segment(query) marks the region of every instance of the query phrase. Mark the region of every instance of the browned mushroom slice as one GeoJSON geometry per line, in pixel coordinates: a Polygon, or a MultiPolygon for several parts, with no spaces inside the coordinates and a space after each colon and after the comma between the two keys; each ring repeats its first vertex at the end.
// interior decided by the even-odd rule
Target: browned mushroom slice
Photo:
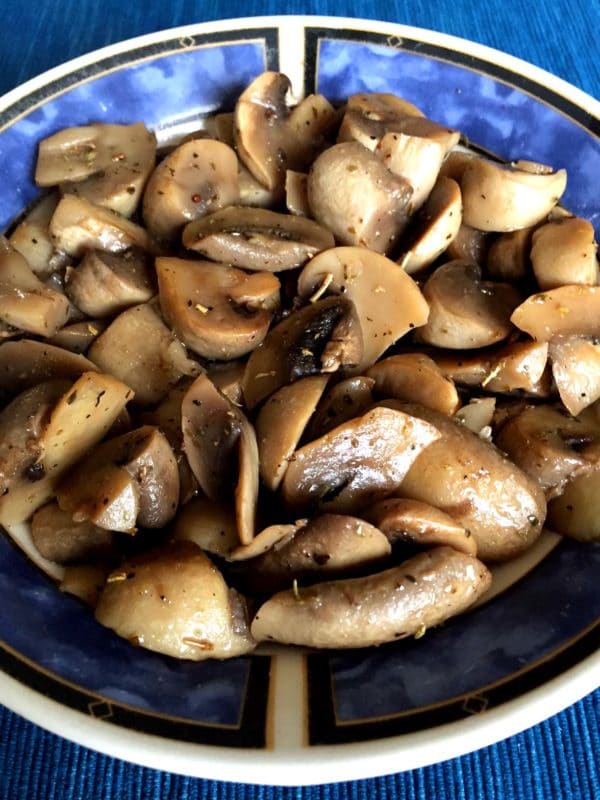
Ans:
{"type": "Polygon", "coordinates": [[[307,181],[308,199],[312,214],[318,222],[333,233],[339,243],[350,245],[361,245],[379,253],[386,253],[405,228],[408,218],[412,189],[408,181],[391,173],[377,156],[355,141],[335,145],[324,151],[312,164],[307,181]]]}
{"type": "Polygon", "coordinates": [[[545,223],[533,233],[530,257],[538,287],[543,291],[566,285],[582,284],[593,285],[597,284],[598,266],[596,255],[597,247],[594,237],[594,228],[589,221],[576,217],[568,217],[557,221],[545,223]]]}
{"type": "Polygon", "coordinates": [[[285,185],[286,206],[288,211],[292,214],[305,217],[310,217],[311,213],[308,198],[307,182],[308,178],[308,174],[290,170],[286,170],[285,185]]]}
{"type": "MultiPolygon", "coordinates": [[[[451,260],[466,260],[477,263],[481,265],[485,264],[489,246],[489,234],[461,223],[455,237],[450,241],[446,250],[446,256],[451,260]]],[[[512,278],[496,275],[492,276],[508,282],[513,282],[512,278]]]]}
{"type": "Polygon", "coordinates": [[[562,402],[570,413],[574,416],[600,398],[600,346],[598,342],[589,338],[573,336],[569,337],[560,336],[551,341],[549,351],[553,377],[562,402]]]}
{"type": "Polygon", "coordinates": [[[249,631],[245,601],[237,592],[228,588],[222,576],[210,559],[192,542],[175,542],[160,549],[125,562],[109,575],[96,608],[96,619],[123,637],[145,648],[177,658],[199,661],[209,658],[221,659],[243,655],[254,649],[255,643],[249,631]]]}
{"type": "Polygon", "coordinates": [[[567,174],[563,168],[552,174],[537,174],[527,171],[505,167],[482,158],[473,158],[466,165],[462,174],[461,183],[464,211],[464,222],[481,230],[503,232],[529,227],[541,221],[557,203],[566,188],[567,174]]]}
{"type": "Polygon", "coordinates": [[[461,404],[453,381],[445,377],[434,361],[426,355],[419,353],[406,353],[387,358],[370,367],[366,374],[375,380],[375,393],[382,398],[394,398],[419,403],[442,413],[452,415],[461,404]]]}
{"type": "Polygon", "coordinates": [[[273,189],[283,186],[286,169],[303,170],[312,160],[316,152],[322,148],[337,119],[336,112],[323,97],[312,95],[306,98],[292,110],[288,106],[287,97],[291,87],[289,79],[283,74],[272,72],[264,72],[255,79],[239,97],[235,110],[234,134],[238,153],[245,166],[266,188],[273,189]]]}
{"type": "Polygon", "coordinates": [[[204,261],[193,261],[175,258],[159,258],[156,262],[161,309],[168,323],[185,344],[196,353],[206,358],[226,360],[236,358],[255,349],[266,336],[272,316],[279,303],[279,280],[269,272],[258,272],[250,275],[236,268],[217,265],[204,261]]]}
{"type": "Polygon", "coordinates": [[[515,231],[501,234],[491,245],[486,258],[486,268],[490,276],[494,279],[514,283],[524,280],[531,271],[530,255],[532,238],[534,227],[528,227],[515,231]]]}
{"type": "Polygon", "coordinates": [[[330,388],[323,396],[305,432],[305,439],[309,441],[321,437],[334,428],[353,418],[363,415],[374,403],[373,390],[376,381],[372,378],[363,376],[357,376],[344,379],[330,388]]]}
{"type": "Polygon", "coordinates": [[[355,513],[396,489],[420,453],[440,436],[433,425],[401,412],[388,408],[375,408],[360,417],[340,425],[322,437],[301,447],[290,462],[282,483],[284,501],[292,511],[315,508],[338,513],[355,513]]]}
{"type": "Polygon", "coordinates": [[[61,564],[90,560],[107,555],[111,552],[112,533],[89,522],[74,522],[70,514],[60,509],[55,502],[46,505],[36,511],[31,519],[31,533],[34,544],[43,557],[61,564]]]}
{"type": "Polygon", "coordinates": [[[301,266],[317,253],[335,245],[333,235],[312,220],[264,209],[239,206],[231,206],[187,225],[183,233],[183,243],[186,248],[193,250],[212,260],[251,270],[266,270],[276,272],[301,266]]]}
{"type": "Polygon", "coordinates": [[[328,648],[352,648],[376,645],[413,635],[422,636],[426,630],[465,610],[487,589],[491,581],[491,575],[485,566],[475,558],[447,547],[439,547],[418,555],[391,569],[365,577],[326,582],[294,591],[290,590],[276,594],[260,607],[250,627],[256,640],[275,640],[283,643],[328,648]]]}
{"type": "Polygon", "coordinates": [[[376,504],[366,512],[365,516],[374,525],[393,543],[398,541],[411,542],[424,547],[447,546],[473,556],[477,556],[477,546],[474,537],[449,515],[430,505],[413,499],[389,498],[376,504]]]}
{"type": "Polygon", "coordinates": [[[0,320],[10,325],[40,336],[47,337],[51,336],[68,321],[69,305],[67,298],[63,294],[45,286],[33,272],[24,257],[10,245],[7,239],[0,237],[0,320]]]}
{"type": "Polygon", "coordinates": [[[111,210],[92,203],[86,199],[72,194],[66,194],[61,199],[52,217],[49,228],[55,247],[74,257],[82,257],[86,250],[99,249],[110,252],[121,252],[132,247],[137,247],[154,254],[160,252],[158,247],[143,228],[111,210]]]}
{"type": "Polygon", "coordinates": [[[95,250],[87,252],[80,264],[67,272],[66,293],[75,305],[88,316],[101,318],[115,315],[129,307],[150,301],[155,292],[152,278],[143,253],[133,249],[117,254],[95,250]]]}
{"type": "Polygon", "coordinates": [[[488,432],[491,439],[492,425],[496,408],[496,398],[492,397],[480,397],[478,398],[471,398],[468,403],[461,408],[455,413],[454,418],[474,433],[486,439],[488,432]]]}
{"type": "Polygon", "coordinates": [[[328,382],[328,375],[316,375],[303,378],[278,390],[267,400],[261,409],[256,420],[256,430],[259,454],[260,474],[264,484],[273,491],[279,487],[291,458],[314,411],[328,382]]]}
{"type": "Polygon", "coordinates": [[[61,481],[57,490],[58,503],[61,509],[70,513],[75,522],[88,520],[103,528],[131,533],[137,524],[146,528],[162,528],[174,517],[179,499],[179,478],[176,459],[166,438],[157,428],[145,426],[103,443],[81,461],[61,481]]]}
{"type": "Polygon", "coordinates": [[[462,215],[462,206],[460,189],[457,183],[449,178],[441,177],[436,183],[411,227],[402,241],[401,252],[398,261],[407,273],[412,274],[429,266],[446,250],[456,236],[460,227],[462,215]]]}
{"type": "Polygon", "coordinates": [[[97,339],[88,351],[88,358],[103,370],[128,383],[136,393],[135,402],[142,404],[157,403],[182,376],[199,374],[199,365],[188,358],[185,349],[163,322],[152,304],[143,304],[131,308],[121,313],[97,339]]]}
{"type": "Polygon", "coordinates": [[[95,607],[106,581],[110,568],[92,564],[80,564],[76,565],[67,565],[64,569],[64,573],[59,586],[59,591],[75,596],[89,606],[95,607]]]}
{"type": "Polygon", "coordinates": [[[53,379],[76,378],[84,372],[95,370],[95,365],[86,358],[49,344],[27,339],[0,343],[0,397],[5,400],[34,385],[53,379]]]}
{"type": "Polygon", "coordinates": [[[26,216],[9,237],[9,241],[13,248],[23,255],[33,272],[41,278],[45,278],[55,271],[62,268],[69,260],[67,255],[56,250],[49,232],[49,224],[58,202],[58,195],[54,192],[42,198],[26,216]]]}
{"type": "Polygon", "coordinates": [[[146,227],[158,239],[175,239],[183,225],[219,209],[239,202],[238,160],[234,150],[222,142],[209,139],[196,139],[180,145],[157,166],[149,180],[144,195],[143,216],[146,227]]]}
{"type": "Polygon", "coordinates": [[[351,575],[368,568],[371,572],[375,565],[388,557],[391,552],[390,542],[382,532],[364,520],[345,515],[323,514],[297,526],[278,526],[291,529],[285,537],[275,543],[263,554],[251,560],[242,574],[245,585],[262,594],[274,592],[289,587],[293,580],[303,583],[351,575]]]}
{"type": "Polygon", "coordinates": [[[567,484],[562,494],[548,502],[548,525],[552,530],[580,541],[600,541],[600,510],[598,506],[598,499],[600,495],[600,470],[597,466],[593,471],[573,477],[567,484]]]}
{"type": "Polygon", "coordinates": [[[51,383],[59,388],[53,390],[53,397],[41,403],[35,397],[36,390],[44,391],[45,383],[29,390],[26,396],[35,399],[35,409],[21,394],[0,413],[0,440],[9,452],[8,463],[0,471],[4,481],[0,485],[0,524],[7,525],[25,520],[38,508],[49,500],[61,475],[103,438],[132,395],[132,389],[110,376],[86,371],[72,386],[61,381],[51,383]],[[9,433],[14,427],[23,428],[13,452],[9,447],[11,440],[9,433]]]}
{"type": "Polygon", "coordinates": [[[386,349],[408,332],[425,324],[428,318],[429,308],[419,288],[400,266],[385,257],[361,247],[340,247],[318,254],[303,270],[298,281],[298,293],[305,299],[325,291],[339,293],[352,300],[356,308],[363,334],[363,354],[356,364],[356,372],[360,373],[373,364],[386,349]]]}
{"type": "Polygon", "coordinates": [[[438,268],[423,286],[423,293],[430,310],[428,322],[418,332],[418,337],[423,343],[451,349],[470,349],[487,346],[505,339],[513,329],[509,317],[521,300],[518,291],[511,285],[481,280],[481,268],[475,263],[457,260],[449,262],[438,268]]]}
{"type": "Polygon", "coordinates": [[[362,357],[363,343],[359,320],[353,303],[345,297],[335,296],[316,301],[291,314],[270,331],[262,344],[252,352],[246,366],[243,382],[243,392],[247,407],[251,409],[278,389],[303,377],[324,372],[334,372],[338,369],[358,364],[362,357]]]}
{"type": "Polygon", "coordinates": [[[232,402],[238,406],[243,406],[243,394],[242,383],[246,365],[245,361],[240,360],[231,362],[215,363],[207,367],[207,375],[216,387],[232,402]]]}
{"type": "MultiPolygon", "coordinates": [[[[109,323],[105,320],[98,320],[92,319],[67,325],[62,328],[48,340],[49,343],[61,349],[66,350],[79,355],[84,355],[101,333],[105,330],[109,323]]],[[[89,361],[90,365],[87,369],[93,369],[94,367],[89,361]]]]}
{"type": "Polygon", "coordinates": [[[541,341],[549,341],[560,335],[600,336],[600,286],[568,285],[542,293],[531,295],[515,309],[511,317],[512,323],[535,339],[541,341]]]}
{"type": "Polygon", "coordinates": [[[445,376],[464,386],[485,388],[487,391],[505,393],[520,390],[539,396],[549,393],[549,387],[544,379],[548,356],[548,343],[526,341],[512,343],[493,350],[487,350],[471,355],[456,355],[452,353],[436,355],[435,360],[438,367],[445,376]]]}
{"type": "Polygon", "coordinates": [[[437,141],[421,136],[413,136],[403,133],[391,132],[385,134],[378,143],[375,153],[391,172],[407,180],[413,190],[411,201],[411,208],[413,212],[419,210],[432,190],[437,178],[445,153],[443,146],[437,141]]]}
{"type": "Polygon", "coordinates": [[[438,429],[441,436],[422,452],[411,467],[395,495],[425,502],[447,513],[475,537],[479,557],[485,561],[503,561],[514,557],[529,547],[540,536],[546,512],[545,498],[539,486],[492,445],[449,417],[415,404],[386,401],[384,405],[391,405],[428,422],[438,429]]]}
{"type": "Polygon", "coordinates": [[[598,459],[596,449],[591,447],[598,441],[598,427],[580,419],[569,417],[563,410],[548,406],[532,406],[528,405],[504,423],[496,437],[497,446],[507,453],[513,462],[539,485],[550,499],[561,494],[568,481],[577,476],[589,472],[598,459]]]}
{"type": "Polygon", "coordinates": [[[185,540],[192,541],[203,550],[226,558],[239,544],[236,520],[234,509],[230,505],[216,503],[204,497],[194,497],[179,510],[172,526],[172,532],[174,540],[185,540]]]}

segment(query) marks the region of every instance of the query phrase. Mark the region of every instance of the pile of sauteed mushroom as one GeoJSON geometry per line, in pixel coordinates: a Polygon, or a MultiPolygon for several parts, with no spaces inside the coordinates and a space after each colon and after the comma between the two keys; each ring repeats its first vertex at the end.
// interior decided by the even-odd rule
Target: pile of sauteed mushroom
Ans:
{"type": "Polygon", "coordinates": [[[34,180],[48,192],[0,244],[0,522],[9,532],[27,520],[39,556],[64,567],[61,588],[93,604],[97,620],[133,643],[170,656],[196,660],[244,655],[264,641],[325,648],[357,648],[417,636],[470,607],[491,585],[490,565],[518,557],[539,538],[544,524],[579,540],[599,538],[600,440],[600,290],[594,229],[560,205],[567,173],[532,161],[502,164],[461,145],[460,133],[428,119],[408,101],[388,94],[356,94],[336,109],[320,94],[292,104],[287,76],[266,71],[240,95],[234,110],[205,119],[197,132],[157,152],[156,136],[143,125],[94,124],[59,131],[40,143],[34,180]]]}

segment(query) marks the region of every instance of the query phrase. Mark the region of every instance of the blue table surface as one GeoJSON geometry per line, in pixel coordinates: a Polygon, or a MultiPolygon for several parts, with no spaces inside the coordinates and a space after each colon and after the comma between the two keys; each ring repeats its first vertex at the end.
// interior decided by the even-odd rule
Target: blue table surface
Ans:
{"type": "MultiPolygon", "coordinates": [[[[186,800],[246,797],[267,800],[291,797],[317,799],[380,797],[401,800],[485,798],[501,799],[600,798],[600,689],[549,720],[496,745],[448,762],[383,778],[301,789],[246,786],[193,779],[143,768],[104,756],[48,733],[0,706],[0,800],[64,800],[71,798],[186,800]]],[[[432,0],[428,3],[411,0],[257,0],[167,0],[2,0],[2,23],[0,27],[0,94],[60,62],[120,40],[174,26],[231,17],[291,13],[328,14],[388,20],[453,34],[506,51],[558,75],[596,98],[600,97],[599,0],[554,0],[548,3],[530,3],[525,0],[432,0]]]]}

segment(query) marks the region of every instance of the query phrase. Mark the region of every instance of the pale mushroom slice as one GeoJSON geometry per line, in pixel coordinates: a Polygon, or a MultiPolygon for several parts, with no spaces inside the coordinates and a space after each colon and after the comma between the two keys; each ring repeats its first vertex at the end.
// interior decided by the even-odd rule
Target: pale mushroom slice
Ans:
{"type": "Polygon", "coordinates": [[[515,309],[511,317],[512,324],[538,341],[549,341],[558,336],[578,335],[596,337],[600,336],[600,286],[579,285],[564,286],[530,296],[515,309]]]}
{"type": "Polygon", "coordinates": [[[378,360],[383,352],[408,332],[424,325],[428,319],[429,307],[421,291],[411,277],[397,264],[383,256],[361,247],[338,247],[317,255],[301,272],[298,282],[298,294],[304,298],[309,298],[316,293],[325,291],[339,293],[353,301],[356,308],[363,334],[363,354],[355,366],[355,373],[360,374],[378,360]]]}
{"type": "Polygon", "coordinates": [[[461,180],[461,189],[463,197],[463,215],[465,223],[484,231],[506,232],[535,225],[545,218],[560,199],[566,187],[567,174],[564,168],[550,174],[538,174],[497,164],[482,158],[474,158],[465,166],[461,180]]]}
{"type": "Polygon", "coordinates": [[[397,498],[388,498],[377,503],[365,512],[365,517],[383,533],[391,543],[402,542],[412,543],[422,547],[446,546],[472,556],[477,556],[477,546],[474,537],[449,515],[430,505],[413,499],[397,498]]]}
{"type": "Polygon", "coordinates": [[[206,262],[163,257],[156,260],[161,310],[166,320],[181,340],[198,355],[211,359],[230,360],[253,351],[265,338],[275,310],[279,304],[279,280],[269,272],[246,273],[236,268],[206,262]]]}
{"type": "Polygon", "coordinates": [[[313,163],[309,172],[307,186],[309,205],[314,219],[333,233],[339,244],[360,245],[379,253],[387,253],[405,228],[409,217],[412,188],[407,180],[391,173],[377,156],[355,141],[335,145],[324,151],[313,163]]]}
{"type": "Polygon", "coordinates": [[[191,541],[204,551],[223,557],[228,557],[239,545],[235,512],[230,505],[223,503],[216,503],[205,497],[196,496],[179,509],[172,525],[172,536],[174,540],[184,540],[191,541]]]}
{"type": "Polygon", "coordinates": [[[549,394],[550,388],[544,376],[548,360],[548,344],[542,342],[524,341],[515,342],[490,350],[484,350],[473,355],[448,353],[434,355],[435,362],[442,373],[448,378],[463,386],[478,387],[491,392],[508,393],[520,390],[538,396],[549,394]]]}
{"type": "Polygon", "coordinates": [[[353,514],[391,493],[398,487],[418,455],[440,436],[436,428],[427,422],[390,408],[374,408],[362,416],[346,422],[297,450],[289,464],[282,483],[283,500],[292,512],[317,509],[337,513],[353,514]]]}
{"type": "Polygon", "coordinates": [[[513,329],[510,316],[521,300],[519,292],[511,285],[482,280],[481,269],[477,264],[466,261],[456,260],[442,265],[428,279],[422,289],[424,298],[429,304],[429,320],[418,332],[418,339],[423,343],[450,349],[472,349],[490,345],[506,339],[513,329]]]}
{"type": "Polygon", "coordinates": [[[242,386],[246,405],[250,410],[280,388],[306,376],[333,372],[350,367],[354,367],[361,361],[363,353],[363,337],[356,309],[351,300],[340,296],[333,296],[315,301],[292,313],[269,332],[263,343],[252,352],[246,366],[242,386]]]}
{"type": "Polygon", "coordinates": [[[253,427],[243,415],[241,422],[240,434],[238,442],[238,478],[234,493],[238,536],[241,544],[249,544],[255,536],[257,524],[257,512],[259,489],[259,455],[256,435],[253,427]]]}
{"type": "Polygon", "coordinates": [[[348,98],[338,134],[338,142],[356,141],[369,149],[374,151],[386,132],[400,130],[402,124],[407,117],[424,117],[423,113],[414,105],[405,99],[390,93],[375,93],[360,93],[352,95],[348,98]]]}
{"type": "Polygon", "coordinates": [[[600,469],[596,468],[588,473],[574,476],[566,485],[562,494],[548,502],[548,525],[551,530],[579,541],[600,541],[600,509],[598,503],[600,495],[600,469]]]}
{"type": "Polygon", "coordinates": [[[272,640],[284,643],[323,648],[354,648],[378,645],[413,635],[419,637],[428,629],[466,610],[491,584],[491,573],[478,559],[447,547],[439,547],[418,555],[390,569],[370,576],[320,583],[310,587],[277,593],[259,608],[250,628],[257,641],[272,640]]]}
{"type": "Polygon", "coordinates": [[[256,419],[256,430],[261,478],[267,488],[273,491],[278,489],[289,463],[326,387],[329,375],[313,375],[301,379],[280,389],[268,398],[262,407],[256,419]]]}
{"type": "Polygon", "coordinates": [[[13,248],[5,237],[0,237],[0,321],[32,334],[44,337],[50,337],[67,322],[69,315],[69,302],[63,294],[44,285],[31,269],[23,255],[13,248]]]}
{"type": "Polygon", "coordinates": [[[109,575],[96,608],[96,620],[138,646],[176,658],[198,661],[210,658],[223,659],[247,654],[254,649],[255,643],[249,631],[246,603],[243,597],[227,586],[223,577],[211,560],[194,543],[179,541],[124,562],[109,575]]]}
{"type": "Polygon", "coordinates": [[[175,515],[179,498],[179,477],[176,459],[166,438],[156,427],[144,426],[120,436],[107,440],[93,450],[62,478],[57,488],[57,501],[61,510],[69,513],[75,522],[89,521],[102,528],[127,533],[134,532],[137,525],[146,528],[163,528],[175,515]]]}
{"type": "Polygon", "coordinates": [[[284,191],[282,187],[278,186],[273,189],[269,189],[259,182],[243,164],[239,161],[238,166],[239,196],[239,204],[243,206],[248,206],[260,208],[271,208],[277,205],[281,201],[284,191]]]}
{"type": "Polygon", "coordinates": [[[439,171],[446,151],[440,142],[421,136],[412,136],[405,133],[395,132],[390,132],[383,135],[374,152],[391,172],[407,180],[412,188],[411,207],[413,213],[419,210],[431,192],[438,178],[439,171]]]}
{"type": "Polygon", "coordinates": [[[530,257],[532,238],[535,227],[527,227],[519,230],[501,234],[490,246],[485,262],[486,269],[491,277],[497,280],[515,283],[522,281],[531,273],[531,262],[530,257]]]}
{"type": "Polygon", "coordinates": [[[9,237],[9,241],[13,248],[23,255],[33,272],[42,279],[49,277],[54,271],[62,269],[69,262],[69,257],[64,253],[56,250],[49,232],[49,224],[59,200],[57,193],[53,192],[43,197],[28,213],[23,220],[15,229],[9,237]]]}
{"type": "Polygon", "coordinates": [[[375,383],[374,378],[363,376],[356,376],[341,380],[326,391],[318,405],[306,429],[304,438],[308,441],[321,437],[334,428],[353,418],[363,415],[374,403],[373,390],[375,383]]]}
{"type": "Polygon", "coordinates": [[[492,432],[492,425],[496,408],[496,397],[474,397],[454,414],[454,418],[474,433],[484,438],[491,438],[492,432]]]}
{"type": "Polygon", "coordinates": [[[67,270],[65,291],[68,297],[83,313],[92,318],[102,318],[116,315],[125,309],[151,300],[155,293],[154,282],[144,253],[134,248],[121,253],[113,253],[96,250],[88,251],[78,265],[67,270]]]}
{"type": "Polygon", "coordinates": [[[307,186],[308,174],[291,170],[287,170],[285,180],[285,190],[286,208],[292,214],[305,217],[311,217],[311,212],[308,200],[308,190],[307,186]]]}
{"type": "Polygon", "coordinates": [[[275,212],[267,209],[238,206],[230,206],[186,225],[182,235],[184,246],[211,260],[246,269],[277,272],[302,266],[316,254],[335,245],[333,235],[314,221],[297,216],[275,212]]]}
{"type": "Polygon", "coordinates": [[[474,152],[458,147],[449,151],[446,156],[440,170],[440,176],[444,176],[452,179],[456,181],[460,184],[463,174],[468,164],[474,159],[480,158],[474,152]]]}
{"type": "Polygon", "coordinates": [[[292,85],[284,74],[273,72],[262,72],[239,97],[235,110],[234,133],[237,152],[243,163],[259,182],[271,190],[283,187],[286,169],[301,170],[308,166],[318,151],[323,148],[337,120],[337,114],[333,108],[321,95],[310,95],[292,110],[286,101],[292,85]]]}
{"type": "Polygon", "coordinates": [[[282,529],[289,528],[287,535],[274,542],[267,551],[244,564],[246,568],[240,575],[243,581],[252,591],[263,595],[287,588],[294,582],[297,586],[322,580],[350,576],[367,570],[371,571],[387,559],[391,552],[391,546],[386,536],[369,522],[352,516],[331,514],[324,514],[293,526],[277,526],[282,529]]]}
{"type": "Polygon", "coordinates": [[[112,553],[113,532],[100,528],[89,521],[75,522],[70,514],[60,509],[55,501],[38,509],[34,514],[31,521],[31,532],[33,543],[43,557],[57,563],[62,564],[85,561],[93,561],[112,553]]]}
{"type": "Polygon", "coordinates": [[[197,375],[200,370],[199,364],[188,358],[185,348],[164,323],[152,304],[142,304],[123,311],[95,341],[88,351],[88,358],[101,369],[128,383],[136,393],[135,402],[144,405],[156,403],[185,375],[197,375]]]}
{"type": "Polygon", "coordinates": [[[374,392],[381,398],[394,398],[418,403],[444,414],[451,415],[459,408],[460,401],[453,381],[443,375],[442,371],[430,357],[421,353],[404,353],[381,360],[367,370],[366,375],[375,380],[374,392]]]}
{"type": "Polygon", "coordinates": [[[143,228],[125,217],[109,209],[95,204],[82,197],[78,197],[72,194],[65,194],[59,202],[51,220],[49,227],[51,238],[56,248],[65,252],[69,255],[78,258],[83,256],[86,250],[98,249],[110,252],[121,252],[132,247],[138,247],[150,253],[157,254],[160,249],[143,228]]]}
{"type": "Polygon", "coordinates": [[[462,216],[462,204],[460,188],[456,182],[449,178],[441,177],[437,181],[402,241],[400,254],[397,260],[408,274],[413,274],[431,265],[449,246],[457,235],[460,228],[462,216]]]}
{"type": "MultiPolygon", "coordinates": [[[[62,328],[53,336],[48,339],[49,343],[59,348],[81,355],[85,355],[91,346],[101,333],[105,330],[109,323],[107,320],[90,319],[85,321],[77,322],[67,325],[62,328]]],[[[92,364],[88,369],[94,369],[92,364]]]]}
{"type": "Polygon", "coordinates": [[[543,291],[566,285],[584,284],[594,286],[597,282],[598,273],[597,250],[594,228],[589,221],[576,217],[567,218],[547,223],[538,228],[533,234],[530,256],[534,274],[539,287],[543,291]]]}
{"type": "MultiPolygon", "coordinates": [[[[486,259],[489,247],[489,240],[490,234],[471,227],[461,222],[455,237],[449,242],[446,251],[446,255],[449,260],[467,260],[482,265],[486,264],[486,259]]],[[[508,277],[503,278],[500,274],[495,277],[508,282],[513,282],[512,278],[508,277]]]]}
{"type": "Polygon", "coordinates": [[[75,379],[85,372],[98,369],[88,358],[49,344],[27,339],[20,339],[15,341],[7,341],[0,344],[0,398],[3,402],[28,388],[52,379],[75,379]]]}
{"type": "Polygon", "coordinates": [[[546,505],[544,495],[538,484],[524,473],[491,444],[451,418],[417,404],[388,400],[384,404],[426,421],[437,429],[439,437],[417,457],[394,495],[428,503],[446,513],[471,533],[477,543],[478,555],[483,561],[506,561],[525,551],[541,534],[546,512],[546,505]]]}
{"type": "MultiPolygon", "coordinates": [[[[0,488],[0,523],[6,527],[28,519],[35,510],[46,503],[54,494],[56,485],[61,476],[89,450],[102,440],[133,394],[130,388],[111,376],[92,372],[85,372],[71,385],[60,381],[51,383],[58,386],[59,396],[53,389],[53,397],[44,404],[36,400],[37,409],[25,402],[23,394],[19,396],[0,413],[0,439],[7,450],[8,462],[0,471],[4,478],[0,488]],[[10,449],[12,430],[21,438],[10,449]]],[[[36,390],[42,391],[46,384],[27,390],[34,399],[36,390]]]]}
{"type": "Polygon", "coordinates": [[[569,481],[579,475],[588,473],[597,461],[598,426],[587,421],[571,417],[561,409],[546,405],[540,406],[528,405],[506,420],[495,437],[496,445],[505,452],[519,468],[536,481],[549,499],[560,495],[569,481]]]}
{"type": "Polygon", "coordinates": [[[306,518],[293,523],[283,524],[273,524],[262,530],[249,543],[240,545],[231,551],[227,559],[232,562],[243,562],[256,559],[277,545],[282,544],[291,538],[296,532],[304,527],[307,523],[306,518]]]}
{"type": "Polygon", "coordinates": [[[572,416],[576,416],[583,410],[600,398],[600,344],[595,340],[588,337],[570,336],[566,337],[560,336],[552,340],[549,347],[549,354],[552,365],[552,375],[562,402],[572,416]]]}
{"type": "Polygon", "coordinates": [[[239,202],[238,160],[234,150],[222,142],[209,139],[196,139],[183,143],[161,161],[152,174],[144,191],[143,216],[145,225],[154,237],[161,240],[174,240],[184,225],[214,211],[239,202]]]}

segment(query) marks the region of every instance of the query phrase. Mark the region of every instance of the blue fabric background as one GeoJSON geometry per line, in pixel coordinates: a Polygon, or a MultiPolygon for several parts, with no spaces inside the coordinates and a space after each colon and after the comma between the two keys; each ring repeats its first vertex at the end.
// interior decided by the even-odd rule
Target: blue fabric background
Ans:
{"type": "MultiPolygon", "coordinates": [[[[243,797],[252,800],[279,800],[295,798],[306,800],[341,800],[379,797],[394,800],[464,800],[468,798],[536,800],[600,798],[600,689],[561,714],[504,742],[458,759],[391,777],[303,789],[248,787],[182,777],[130,765],[77,746],[44,731],[0,707],[0,800],[95,800],[134,800],[231,800],[243,797]]],[[[476,3],[472,0],[387,0],[214,0],[210,3],[185,0],[1,0],[2,20],[0,27],[0,94],[42,71],[95,48],[127,38],[173,26],[228,17],[264,14],[301,13],[370,17],[419,26],[460,36],[510,52],[562,77],[595,97],[600,97],[600,2],[596,0],[553,0],[549,3],[498,0],[476,3]]]]}

